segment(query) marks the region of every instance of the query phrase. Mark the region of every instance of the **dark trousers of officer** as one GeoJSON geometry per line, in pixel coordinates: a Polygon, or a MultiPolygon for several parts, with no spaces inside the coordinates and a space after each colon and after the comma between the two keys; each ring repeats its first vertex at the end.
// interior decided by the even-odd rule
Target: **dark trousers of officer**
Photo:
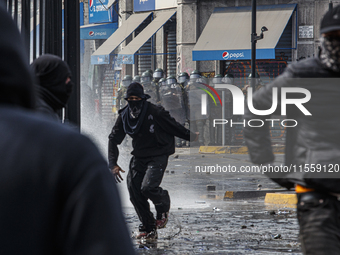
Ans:
{"type": "Polygon", "coordinates": [[[300,236],[303,253],[310,255],[335,255],[340,254],[340,202],[336,196],[314,192],[309,192],[298,194],[297,214],[300,227],[300,236]]]}
{"type": "Polygon", "coordinates": [[[163,155],[161,156],[141,158],[132,157],[129,168],[129,172],[127,178],[127,183],[130,199],[135,209],[142,224],[141,230],[149,232],[155,229],[155,219],[150,209],[148,198],[152,201],[155,206],[157,213],[169,212],[170,206],[170,198],[168,192],[160,187],[164,173],[168,163],[168,155],[163,155]]]}

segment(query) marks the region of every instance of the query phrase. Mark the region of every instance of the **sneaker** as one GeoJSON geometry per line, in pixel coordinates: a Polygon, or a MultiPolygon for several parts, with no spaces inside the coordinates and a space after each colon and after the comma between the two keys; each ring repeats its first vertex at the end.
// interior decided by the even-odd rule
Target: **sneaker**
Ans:
{"type": "Polygon", "coordinates": [[[160,229],[165,228],[168,221],[168,212],[164,212],[166,213],[161,213],[161,214],[157,216],[156,225],[157,229],[160,229]]]}
{"type": "Polygon", "coordinates": [[[138,235],[137,234],[136,239],[141,239],[146,237],[147,233],[148,232],[140,231],[138,235]]]}
{"type": "Polygon", "coordinates": [[[153,230],[149,232],[143,231],[141,231],[136,237],[136,239],[150,240],[154,240],[158,238],[157,231],[155,230],[153,230]]]}
{"type": "Polygon", "coordinates": [[[152,232],[147,233],[146,237],[142,238],[147,241],[152,241],[158,239],[158,236],[156,228],[155,230],[150,231],[152,232]]]}

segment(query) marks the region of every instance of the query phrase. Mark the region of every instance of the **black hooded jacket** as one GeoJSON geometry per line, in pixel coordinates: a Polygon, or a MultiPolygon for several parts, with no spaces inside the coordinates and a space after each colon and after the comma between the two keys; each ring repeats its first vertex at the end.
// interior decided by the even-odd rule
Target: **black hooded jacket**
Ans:
{"type": "Polygon", "coordinates": [[[73,84],[71,81],[66,84],[66,80],[71,77],[71,72],[67,63],[57,56],[50,54],[44,54],[38,58],[33,61],[31,68],[34,74],[37,85],[38,99],[36,105],[36,110],[53,119],[59,120],[58,114],[58,110],[59,110],[66,106],[67,103],[72,91],[73,84]]]}
{"type": "MultiPolygon", "coordinates": [[[[180,124],[173,118],[170,115],[162,106],[155,105],[147,101],[145,107],[147,107],[145,116],[138,133],[131,135],[133,148],[132,155],[143,158],[164,155],[172,155],[175,151],[175,143],[174,136],[176,136],[186,140],[193,140],[196,138],[196,134],[187,129],[180,124]]],[[[109,168],[111,169],[117,165],[118,153],[117,145],[118,145],[122,142],[126,135],[123,125],[123,120],[121,115],[128,105],[119,111],[119,115],[110,135],[109,136],[109,168]]]]}
{"type": "Polygon", "coordinates": [[[118,192],[111,173],[107,170],[107,164],[92,142],[87,138],[58,123],[52,122],[39,116],[32,111],[34,104],[33,84],[20,36],[16,26],[6,11],[0,8],[0,27],[2,35],[0,42],[0,133],[0,167],[0,254],[33,254],[37,255],[54,254],[89,254],[93,255],[104,254],[135,254],[129,236],[122,212],[118,192]]]}
{"type": "MultiPolygon", "coordinates": [[[[279,91],[283,88],[296,86],[307,89],[311,94],[311,100],[303,106],[313,115],[309,116],[303,114],[295,106],[287,107],[287,115],[283,119],[295,119],[298,123],[297,127],[286,128],[285,165],[292,168],[290,173],[281,173],[282,179],[274,179],[283,186],[289,188],[293,187],[295,183],[324,192],[340,193],[340,176],[339,172],[340,160],[340,120],[339,116],[340,102],[339,98],[340,94],[340,73],[334,72],[327,68],[321,63],[319,58],[316,57],[291,64],[286,68],[285,72],[271,83],[265,86],[256,92],[253,97],[253,104],[255,109],[270,109],[272,104],[272,88],[276,87],[279,91]],[[316,168],[321,166],[321,172],[317,172],[316,168]]],[[[274,156],[272,150],[268,122],[262,128],[258,128],[246,126],[244,130],[244,134],[249,151],[250,157],[253,163],[262,164],[273,162],[274,156]]],[[[256,119],[276,119],[278,118],[267,116],[258,116],[251,113],[246,106],[245,120],[256,119]]],[[[280,101],[278,101],[278,107],[276,113],[280,116],[280,101]]],[[[292,95],[287,97],[292,98],[292,95]]]]}

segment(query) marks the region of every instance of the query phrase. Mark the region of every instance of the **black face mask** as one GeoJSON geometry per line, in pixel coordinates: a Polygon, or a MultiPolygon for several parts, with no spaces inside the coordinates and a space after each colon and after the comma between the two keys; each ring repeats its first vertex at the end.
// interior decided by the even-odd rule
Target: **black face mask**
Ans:
{"type": "Polygon", "coordinates": [[[71,81],[69,81],[66,85],[66,93],[69,98],[73,90],[74,85],[75,86],[73,82],[71,81]]]}
{"type": "Polygon", "coordinates": [[[128,105],[130,112],[130,116],[134,119],[138,118],[140,114],[143,107],[144,100],[140,100],[136,101],[128,101],[128,105]]]}
{"type": "Polygon", "coordinates": [[[327,67],[331,69],[336,72],[340,72],[340,38],[336,37],[323,37],[321,41],[321,52],[320,59],[323,64],[327,67]]]}

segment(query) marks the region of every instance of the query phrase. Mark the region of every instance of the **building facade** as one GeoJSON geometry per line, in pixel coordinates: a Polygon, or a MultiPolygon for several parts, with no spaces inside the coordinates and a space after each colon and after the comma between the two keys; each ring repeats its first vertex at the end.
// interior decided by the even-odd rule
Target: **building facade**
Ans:
{"type": "MultiPolygon", "coordinates": [[[[207,77],[212,77],[217,74],[233,74],[238,80],[240,87],[244,86],[250,73],[251,25],[251,0],[122,0],[115,0],[114,4],[117,15],[117,27],[110,37],[104,40],[96,40],[96,43],[87,45],[92,47],[91,60],[86,62],[88,66],[86,70],[97,70],[97,75],[92,76],[92,87],[102,91],[101,97],[107,97],[106,93],[111,93],[105,103],[100,102],[102,110],[107,106],[111,114],[107,118],[114,118],[114,113],[117,109],[114,104],[116,95],[115,91],[119,85],[115,82],[115,90],[104,89],[106,75],[115,75],[115,79],[119,79],[127,74],[134,76],[141,75],[144,71],[162,68],[165,72],[165,76],[178,74],[182,72],[190,73],[194,70],[198,70],[207,77]]],[[[261,28],[265,26],[269,30],[264,33],[264,38],[257,43],[257,57],[256,68],[261,78],[265,82],[281,74],[289,63],[317,55],[320,42],[319,23],[324,13],[329,9],[329,0],[257,0],[257,34],[261,34],[261,28]]],[[[89,51],[85,45],[85,53],[89,51]]],[[[91,3],[85,1],[85,6],[91,3]]]]}

